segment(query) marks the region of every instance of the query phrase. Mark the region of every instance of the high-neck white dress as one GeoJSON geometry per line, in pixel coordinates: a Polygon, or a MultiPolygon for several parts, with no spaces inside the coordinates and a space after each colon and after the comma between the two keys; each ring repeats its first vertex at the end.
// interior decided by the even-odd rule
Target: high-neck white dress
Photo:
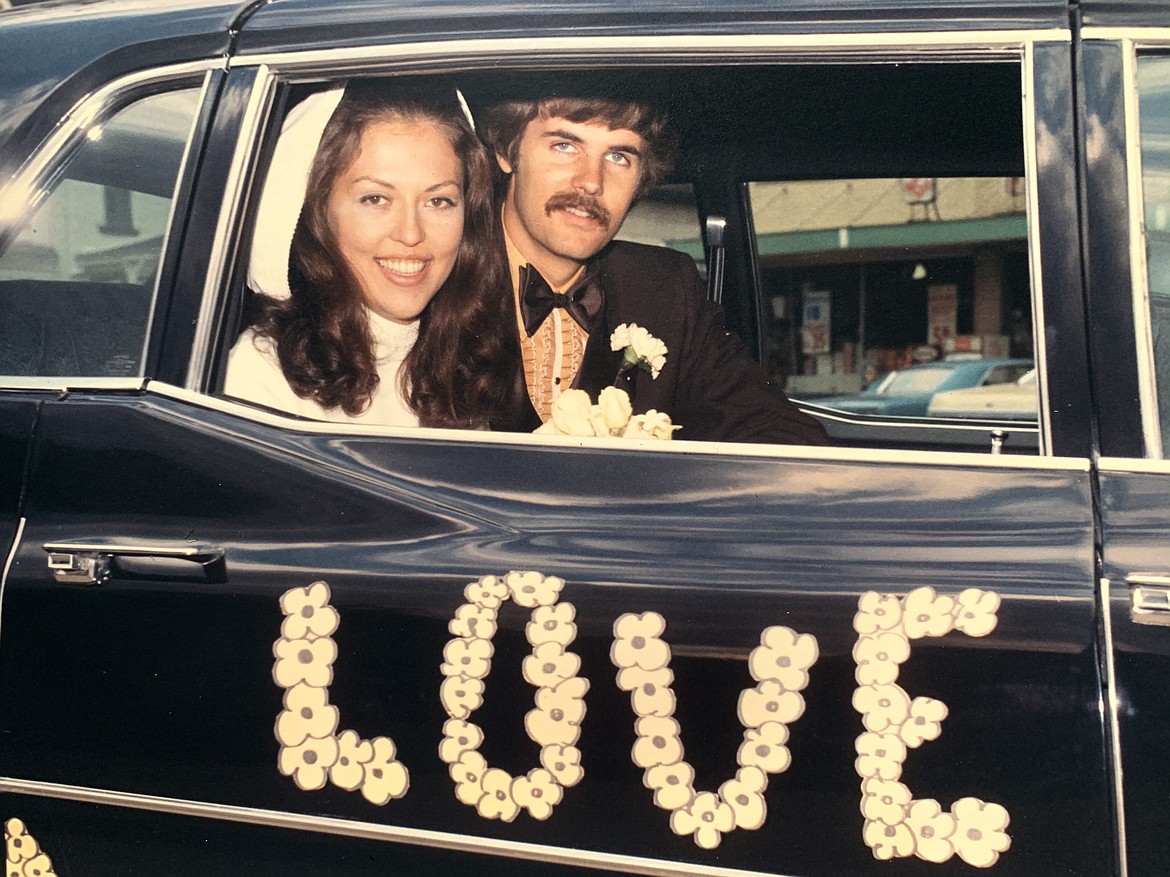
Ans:
{"type": "Polygon", "coordinates": [[[230,352],[224,390],[226,395],[256,403],[291,414],[322,421],[387,426],[418,426],[418,418],[406,404],[400,389],[399,374],[402,364],[418,337],[418,321],[405,325],[394,322],[367,310],[375,345],[380,382],[369,407],[357,416],[346,415],[340,408],[326,409],[313,400],[301,398],[294,393],[280,368],[273,341],[248,329],[239,338],[230,352]]]}

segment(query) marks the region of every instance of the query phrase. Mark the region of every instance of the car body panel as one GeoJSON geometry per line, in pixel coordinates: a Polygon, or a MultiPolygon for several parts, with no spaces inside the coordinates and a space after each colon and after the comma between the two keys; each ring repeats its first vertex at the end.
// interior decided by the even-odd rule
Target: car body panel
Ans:
{"type": "MultiPolygon", "coordinates": [[[[461,3],[278,1],[270,3],[108,1],[0,15],[0,49],[10,61],[0,85],[0,188],[87,100],[129,77],[188,61],[207,84],[170,226],[142,379],[120,383],[68,378],[42,385],[5,383],[0,402],[0,546],[10,559],[0,590],[0,816],[23,819],[63,876],[168,872],[480,874],[863,875],[972,872],[968,862],[881,861],[888,849],[868,840],[856,746],[870,719],[859,711],[858,601],[874,594],[997,595],[996,626],[978,636],[916,637],[897,678],[908,694],[947,704],[938,738],[910,748],[899,781],[945,810],[964,796],[1004,805],[1011,842],[989,869],[1002,875],[1160,877],[1167,868],[1165,631],[1131,620],[1127,575],[1167,576],[1165,467],[1093,462],[1099,452],[1143,456],[1130,269],[1124,80],[1127,45],[1107,32],[1081,40],[1079,28],[1170,27],[1163,2],[928,2],[773,0],[762,5],[461,3]],[[986,425],[898,423],[900,451],[882,449],[867,417],[836,414],[849,447],[643,446],[431,431],[336,431],[213,398],[216,363],[233,319],[249,186],[273,139],[270,118],[288,94],[271,76],[306,82],[369,71],[634,68],[669,63],[708,71],[760,65],[876,64],[885,71],[928,57],[956,64],[991,57],[1023,95],[1022,127],[995,136],[995,172],[1027,177],[1040,418],[1003,447],[1033,456],[999,458],[986,425]],[[546,818],[489,819],[462,802],[440,748],[445,720],[442,664],[470,581],[523,569],[565,579],[558,606],[572,606],[587,708],[579,737],[585,774],[546,818]],[[618,688],[614,624],[626,613],[664,617],[681,733],[699,790],[716,790],[740,768],[740,696],[752,688],[749,660],[767,626],[815,635],[819,651],[786,743],[792,765],[770,777],[762,826],[725,832],[712,850],[675,831],[634,759],[638,741],[629,693],[618,688]],[[278,719],[285,702],[273,670],[286,593],[325,580],[340,621],[330,692],[344,729],[393,739],[412,780],[405,796],[378,805],[335,784],[310,791],[282,772],[278,719]],[[93,587],[56,581],[45,545],[124,549],[110,581],[93,587]],[[189,549],[224,556],[214,571],[163,555],[189,549]]],[[[481,709],[487,761],[518,776],[536,766],[539,748],[525,724],[535,693],[524,679],[528,610],[504,606],[481,709]]],[[[749,236],[732,224],[732,323],[755,348],[759,302],[749,236]]],[[[700,180],[700,205],[736,219],[741,178],[700,180]]],[[[888,161],[931,161],[937,134],[888,152],[888,161]]],[[[710,138],[746,162],[754,125],[710,138]]],[[[838,158],[819,155],[794,170],[811,178],[838,158]]]]}
{"type": "Polygon", "coordinates": [[[1170,829],[1170,817],[1164,804],[1170,792],[1170,782],[1161,767],[1170,756],[1170,709],[1166,681],[1170,668],[1170,629],[1159,616],[1140,616],[1134,612],[1136,588],[1143,587],[1162,594],[1170,583],[1170,553],[1167,549],[1166,532],[1170,525],[1167,498],[1170,493],[1170,469],[1163,463],[1138,464],[1113,458],[1102,462],[1101,495],[1103,546],[1102,579],[1108,595],[1117,710],[1122,800],[1125,814],[1128,864],[1130,875],[1157,875],[1170,867],[1170,849],[1165,840],[1170,829]]]}
{"type": "Polygon", "coordinates": [[[951,390],[935,394],[930,401],[927,412],[930,417],[984,417],[1036,421],[1038,413],[1038,392],[1035,369],[1015,382],[983,386],[960,390],[951,390]]]}
{"type": "MultiPolygon", "coordinates": [[[[401,437],[305,435],[149,394],[122,398],[82,397],[46,405],[26,509],[26,532],[5,588],[5,635],[0,645],[0,776],[206,804],[330,818],[481,838],[488,853],[512,840],[612,857],[726,866],[772,874],[886,873],[863,841],[852,740],[864,730],[850,701],[855,685],[853,617],[864,592],[991,590],[1003,600],[995,633],[920,642],[901,676],[908,691],[945,701],[950,713],[941,738],[911,753],[906,776],[919,793],[948,803],[969,794],[1007,806],[1017,833],[998,870],[1008,874],[1061,874],[1090,862],[1105,870],[1109,858],[1088,829],[1107,817],[1108,789],[1099,733],[1088,471],[1041,461],[995,465],[984,455],[924,468],[895,453],[883,464],[766,454],[749,457],[687,448],[651,454],[604,445],[569,454],[556,445],[401,437]],[[590,682],[580,744],[586,774],[547,822],[486,820],[461,802],[437,751],[445,718],[438,693],[448,625],[478,575],[531,569],[565,579],[561,600],[574,607],[582,675],[590,682]],[[792,767],[773,778],[765,827],[729,834],[717,858],[672,833],[631,759],[635,719],[610,659],[615,620],[651,610],[666,618],[682,734],[701,787],[715,788],[735,768],[737,690],[752,686],[741,662],[771,624],[815,635],[820,649],[805,696],[808,711],[791,726],[792,767]],[[390,735],[412,774],[409,793],[381,808],[342,790],[303,791],[277,769],[280,690],[273,680],[273,645],[281,636],[280,594],[326,580],[341,618],[330,700],[363,736],[390,735]],[[226,551],[225,581],[193,581],[127,570],[99,588],[54,583],[42,545],[60,543],[212,546],[226,551]],[[71,703],[85,709],[85,723],[60,722],[71,703]],[[80,648],[100,628],[104,646],[80,648]],[[1075,775],[1059,769],[1071,760],[1084,768],[1075,775]]],[[[534,764],[536,749],[520,730],[533,690],[519,678],[527,611],[504,606],[481,721],[488,760],[518,776],[534,764]]]]}

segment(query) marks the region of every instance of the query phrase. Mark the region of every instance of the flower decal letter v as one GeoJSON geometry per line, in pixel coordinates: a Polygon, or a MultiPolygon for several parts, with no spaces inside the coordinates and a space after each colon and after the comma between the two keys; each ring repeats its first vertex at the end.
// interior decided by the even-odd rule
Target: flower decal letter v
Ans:
{"type": "Polygon", "coordinates": [[[611,660],[618,668],[617,685],[629,693],[636,718],[632,761],[644,770],[644,785],[653,791],[654,805],[671,812],[670,828],[677,835],[691,835],[696,845],[709,850],[720,845],[723,834],[737,828],[749,830],[759,829],[766,821],[765,793],[770,775],[780,773],[789,768],[788,725],[800,717],[805,706],[801,692],[809,682],[808,670],[818,659],[817,639],[781,626],[766,627],[748,659],[748,669],[757,686],[742,691],[736,709],[745,734],[737,752],[738,771],[714,792],[695,792],[693,768],[684,758],[680,724],[674,717],[676,701],[672,686],[671,648],[663,638],[667,622],[658,612],[622,615],[614,622],[611,660]]]}

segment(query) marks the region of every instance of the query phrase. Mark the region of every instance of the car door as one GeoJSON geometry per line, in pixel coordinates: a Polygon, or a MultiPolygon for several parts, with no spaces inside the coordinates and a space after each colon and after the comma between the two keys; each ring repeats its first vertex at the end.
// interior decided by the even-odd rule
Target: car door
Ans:
{"type": "MultiPolygon", "coordinates": [[[[0,792],[39,846],[78,873],[324,870],[393,873],[880,874],[920,870],[916,857],[949,874],[986,866],[1004,874],[1107,873],[1114,862],[1100,831],[1110,813],[1099,714],[1091,481],[1076,399],[1045,412],[1045,455],[631,442],[312,424],[217,397],[213,374],[232,308],[234,254],[246,232],[250,180],[288,89],[379,62],[345,48],[306,58],[235,60],[208,149],[196,205],[217,201],[221,213],[194,210],[156,374],[141,393],[92,386],[42,405],[23,511],[26,522],[5,586],[0,661],[0,792]]],[[[1049,34],[1042,39],[978,37],[1045,99],[1007,107],[1033,132],[1021,147],[1033,187],[1030,243],[1049,372],[1081,353],[1077,265],[1061,232],[1073,227],[1070,44],[1049,34]]],[[[632,37],[618,60],[648,79],[704,78],[722,49],[663,37],[632,37]]],[[[829,40],[831,58],[873,63],[914,57],[852,39],[829,40]]],[[[494,44],[490,56],[527,69],[555,43],[494,44]]],[[[767,46],[751,57],[763,67],[805,58],[767,46]]],[[[590,44],[556,38],[557,51],[585,65],[590,44]]],[[[444,47],[456,62],[473,66],[485,47],[444,47]]],[[[971,58],[965,36],[953,59],[971,58]]]]}
{"type": "Polygon", "coordinates": [[[1168,372],[1167,329],[1167,272],[1170,267],[1167,230],[1170,112],[1170,45],[1140,26],[1142,17],[1106,31],[1109,9],[1097,9],[1085,31],[1085,114],[1097,148],[1087,150],[1090,287],[1094,304],[1094,367],[1100,410],[1101,459],[1099,463],[1103,603],[1109,644],[1105,654],[1111,683],[1110,704],[1115,748],[1117,809],[1122,814],[1125,863],[1131,875],[1160,874],[1170,867],[1170,811],[1165,807],[1170,785],[1162,768],[1170,754],[1166,680],[1170,667],[1170,557],[1165,544],[1170,520],[1170,466],[1166,464],[1168,372]]]}

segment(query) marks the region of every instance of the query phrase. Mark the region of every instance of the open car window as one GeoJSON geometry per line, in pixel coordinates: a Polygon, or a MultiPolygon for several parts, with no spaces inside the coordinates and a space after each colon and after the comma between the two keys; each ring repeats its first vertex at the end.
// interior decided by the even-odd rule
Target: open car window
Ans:
{"type": "MultiPolygon", "coordinates": [[[[957,415],[931,411],[933,396],[1011,383],[1037,365],[1033,327],[1032,247],[1027,199],[1026,150],[1019,60],[949,62],[718,65],[622,67],[613,70],[469,71],[402,77],[461,88],[475,113],[521,88],[578,81],[595,90],[612,80],[667,111],[680,145],[674,173],[631,212],[618,238],[672,248],[690,256],[713,297],[720,298],[729,331],[736,333],[772,383],[824,423],[833,444],[848,447],[1036,454],[1040,446],[1039,387],[1024,404],[998,408],[995,400],[957,415]],[[710,233],[712,218],[723,224],[717,261],[710,233]]],[[[241,269],[237,268],[236,298],[227,304],[221,358],[247,325],[241,269]]],[[[320,86],[320,77],[281,84],[288,97],[273,103],[278,112],[320,86]]]]}
{"type": "Polygon", "coordinates": [[[940,408],[931,405],[938,394],[980,393],[988,386],[1013,382],[1035,365],[1027,188],[1018,67],[1002,64],[923,64],[880,71],[872,81],[846,69],[805,72],[807,90],[824,95],[833,85],[839,98],[814,111],[809,97],[788,99],[795,106],[782,141],[788,162],[776,161],[772,179],[762,175],[744,180],[744,196],[750,208],[761,288],[764,349],[769,372],[793,397],[825,410],[827,424],[846,422],[869,443],[899,445],[899,424],[909,421],[929,447],[929,421],[957,417],[1003,422],[1016,436],[1003,449],[1034,452],[1039,409],[1037,387],[1025,402],[992,394],[977,406],[940,408]]]}

